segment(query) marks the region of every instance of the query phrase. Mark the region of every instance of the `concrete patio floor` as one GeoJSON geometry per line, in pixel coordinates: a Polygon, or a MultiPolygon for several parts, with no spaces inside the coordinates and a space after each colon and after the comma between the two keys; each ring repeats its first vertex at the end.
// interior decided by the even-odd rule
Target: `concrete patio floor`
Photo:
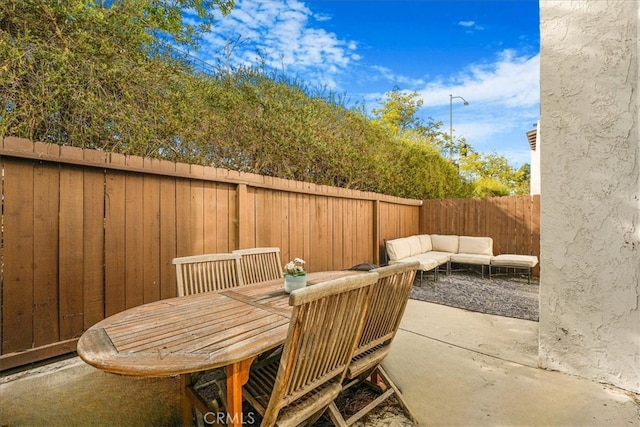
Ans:
{"type": "Polygon", "coordinates": [[[431,303],[410,300],[394,344],[383,365],[399,387],[421,425],[428,426],[640,426],[640,396],[611,386],[553,371],[537,368],[538,322],[472,312],[431,303]]]}
{"type": "MultiPolygon", "coordinates": [[[[426,426],[640,426],[640,401],[638,395],[585,379],[537,368],[537,345],[538,323],[472,312],[425,302],[410,300],[393,348],[383,364],[390,376],[394,378],[421,425],[426,426]]],[[[71,358],[27,371],[3,376],[0,383],[0,426],[169,426],[178,424],[178,378],[145,379],[107,374],[84,364],[79,358],[71,358]]],[[[385,425],[403,424],[395,418],[385,425]]]]}

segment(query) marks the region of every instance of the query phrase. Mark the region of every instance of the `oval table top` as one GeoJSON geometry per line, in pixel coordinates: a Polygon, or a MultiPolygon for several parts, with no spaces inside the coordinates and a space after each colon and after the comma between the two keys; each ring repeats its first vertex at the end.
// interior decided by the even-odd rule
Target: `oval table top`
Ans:
{"type": "MultiPolygon", "coordinates": [[[[197,372],[225,366],[256,356],[283,343],[286,338],[291,314],[288,295],[284,290],[283,278],[236,288],[162,300],[132,308],[104,319],[87,330],[80,338],[77,347],[78,356],[87,363],[105,371],[119,374],[143,376],[164,376],[197,372]]],[[[308,285],[363,272],[348,271],[308,273],[308,285]]]]}

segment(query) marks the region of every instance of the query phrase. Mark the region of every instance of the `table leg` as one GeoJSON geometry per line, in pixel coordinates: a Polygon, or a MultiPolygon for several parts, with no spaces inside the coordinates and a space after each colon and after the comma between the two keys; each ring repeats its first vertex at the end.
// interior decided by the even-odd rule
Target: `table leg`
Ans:
{"type": "Polygon", "coordinates": [[[191,373],[180,374],[180,411],[182,423],[183,427],[189,426],[189,427],[193,425],[192,412],[192,408],[191,403],[187,394],[187,389],[191,384],[191,373]]]}
{"type": "Polygon", "coordinates": [[[242,426],[243,417],[242,406],[242,387],[247,381],[249,377],[249,369],[255,357],[249,358],[227,366],[227,407],[228,425],[236,427],[242,426]]]}

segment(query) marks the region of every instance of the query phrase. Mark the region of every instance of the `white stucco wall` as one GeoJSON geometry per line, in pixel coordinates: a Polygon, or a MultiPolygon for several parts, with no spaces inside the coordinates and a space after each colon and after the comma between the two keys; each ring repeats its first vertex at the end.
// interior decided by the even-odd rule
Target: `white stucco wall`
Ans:
{"type": "Polygon", "coordinates": [[[640,392],[640,162],[638,52],[639,48],[638,29],[640,1],[570,1],[542,0],[541,5],[541,109],[540,132],[545,145],[541,159],[541,285],[539,362],[541,366],[612,384],[631,391],[640,392]]]}

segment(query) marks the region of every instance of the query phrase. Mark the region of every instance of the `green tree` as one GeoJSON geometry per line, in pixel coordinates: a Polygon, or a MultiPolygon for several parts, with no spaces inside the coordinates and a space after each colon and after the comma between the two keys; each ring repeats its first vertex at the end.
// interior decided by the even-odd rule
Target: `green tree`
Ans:
{"type": "Polygon", "coordinates": [[[433,144],[438,139],[445,135],[439,130],[442,126],[442,122],[434,122],[432,118],[429,118],[426,124],[421,118],[417,117],[417,113],[424,102],[416,91],[408,93],[401,91],[399,87],[395,86],[392,91],[386,93],[380,108],[373,109],[374,120],[386,127],[393,134],[400,134],[405,132],[409,132],[416,138],[422,138],[426,142],[433,144]]]}
{"type": "Polygon", "coordinates": [[[420,133],[427,130],[420,119],[416,117],[416,113],[423,104],[423,100],[419,98],[418,92],[406,93],[402,92],[396,85],[392,91],[385,93],[385,99],[381,107],[372,110],[378,121],[390,130],[392,133],[397,134],[410,129],[416,130],[420,133]]]}
{"type": "MultiPolygon", "coordinates": [[[[173,151],[169,139],[177,137],[177,129],[185,124],[183,110],[192,82],[188,65],[168,50],[159,35],[183,43],[192,44],[214,17],[207,7],[219,4],[222,13],[227,13],[233,2],[191,0],[169,1],[141,0],[112,2],[108,8],[96,1],[10,0],[0,3],[0,135],[11,134],[35,140],[144,155],[150,155],[158,150],[173,151]],[[178,25],[182,17],[182,7],[190,7],[202,17],[204,26],[178,25]]],[[[190,106],[197,111],[201,106],[196,104],[190,106]]],[[[192,97],[189,102],[198,101],[192,97]]]]}
{"type": "MultiPolygon", "coordinates": [[[[200,36],[211,29],[215,16],[214,11],[219,10],[223,16],[233,11],[235,0],[119,0],[110,7],[128,7],[130,16],[134,19],[139,19],[145,29],[159,39],[167,36],[175,43],[197,48],[200,36]],[[198,23],[196,24],[184,19],[185,10],[195,11],[198,17],[198,23]]],[[[104,5],[103,0],[99,4],[104,5]]]]}
{"type": "Polygon", "coordinates": [[[528,177],[526,174],[527,167],[521,167],[517,172],[510,166],[507,159],[503,156],[496,153],[486,154],[477,153],[469,150],[466,156],[460,157],[460,171],[464,178],[473,185],[473,196],[478,197],[505,196],[508,195],[523,194],[523,188],[528,185],[528,177]]]}
{"type": "Polygon", "coordinates": [[[525,163],[517,170],[515,178],[515,182],[516,186],[515,193],[519,195],[526,195],[530,194],[530,176],[531,178],[530,164],[525,163]]]}

